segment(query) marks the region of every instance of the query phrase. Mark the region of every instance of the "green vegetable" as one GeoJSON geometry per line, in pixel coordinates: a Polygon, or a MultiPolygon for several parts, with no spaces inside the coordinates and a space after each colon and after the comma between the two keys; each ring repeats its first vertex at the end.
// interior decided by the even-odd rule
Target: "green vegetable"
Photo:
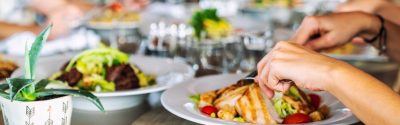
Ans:
{"type": "Polygon", "coordinates": [[[297,88],[293,86],[292,86],[288,89],[290,90],[286,92],[288,93],[284,93],[286,94],[291,97],[292,97],[296,100],[299,100],[301,97],[299,90],[297,90],[297,88]]]}
{"type": "Polygon", "coordinates": [[[287,116],[298,112],[297,109],[296,109],[288,103],[282,99],[280,98],[278,99],[274,99],[273,102],[274,107],[278,114],[281,118],[285,118],[287,116]]]}
{"type": "Polygon", "coordinates": [[[241,123],[244,123],[246,121],[241,117],[235,117],[233,120],[233,121],[241,123]]]}
{"type": "Polygon", "coordinates": [[[105,66],[110,67],[116,64],[124,64],[128,62],[129,56],[126,54],[120,51],[113,48],[103,47],[99,48],[85,51],[74,57],[69,63],[66,69],[66,71],[70,71],[75,64],[78,71],[79,71],[85,75],[89,74],[93,74],[95,73],[97,74],[104,73],[105,66]]]}
{"type": "Polygon", "coordinates": [[[195,37],[199,39],[202,38],[202,32],[205,32],[205,28],[204,23],[203,25],[204,20],[209,19],[216,21],[220,21],[221,19],[217,14],[217,9],[213,8],[209,8],[211,9],[206,9],[199,11],[198,11],[194,14],[190,23],[194,29],[195,32],[194,33],[195,37]]]}
{"type": "Polygon", "coordinates": [[[130,65],[132,69],[133,69],[139,80],[139,85],[140,87],[144,87],[148,86],[153,85],[156,83],[155,77],[153,76],[147,75],[142,72],[139,68],[133,65],[130,65]]]}
{"type": "Polygon", "coordinates": [[[200,101],[200,94],[195,94],[197,95],[193,95],[189,97],[190,100],[197,105],[198,105],[198,104],[200,101]]]}
{"type": "Polygon", "coordinates": [[[95,90],[97,92],[101,92],[99,91],[106,92],[110,92],[115,91],[115,84],[113,82],[109,82],[103,78],[104,77],[97,74],[92,74],[92,75],[84,77],[82,81],[79,82],[78,87],[78,88],[86,90],[95,90]]]}
{"type": "Polygon", "coordinates": [[[0,96],[10,100],[11,101],[17,100],[20,101],[35,101],[39,99],[47,96],[60,95],[68,95],[84,97],[86,98],[98,107],[101,111],[105,111],[101,103],[98,98],[89,92],[81,90],[59,89],[56,90],[52,89],[44,89],[48,84],[55,81],[49,80],[43,80],[35,81],[35,74],[36,64],[38,57],[40,51],[44,42],[46,42],[48,36],[53,25],[49,25],[45,30],[41,32],[32,45],[30,49],[28,49],[28,45],[26,43],[25,58],[25,78],[12,78],[6,79],[6,84],[0,84],[0,96]],[[7,89],[9,92],[7,93],[7,89]]]}

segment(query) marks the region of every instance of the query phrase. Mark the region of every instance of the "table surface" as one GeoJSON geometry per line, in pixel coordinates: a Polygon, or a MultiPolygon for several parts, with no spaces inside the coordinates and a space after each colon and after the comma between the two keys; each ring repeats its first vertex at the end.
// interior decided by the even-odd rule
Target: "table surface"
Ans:
{"type": "Polygon", "coordinates": [[[141,116],[132,123],[132,125],[150,125],[148,124],[155,125],[193,125],[198,124],[181,118],[169,112],[164,108],[162,107],[157,107],[159,108],[155,108],[148,112],[147,112],[141,116]]]}

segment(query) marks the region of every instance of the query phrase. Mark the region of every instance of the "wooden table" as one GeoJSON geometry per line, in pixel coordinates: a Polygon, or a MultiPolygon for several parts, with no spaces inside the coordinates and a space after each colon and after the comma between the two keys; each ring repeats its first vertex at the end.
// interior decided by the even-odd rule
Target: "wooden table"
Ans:
{"type": "Polygon", "coordinates": [[[163,107],[159,107],[154,109],[144,114],[137,119],[131,124],[133,125],[194,125],[198,124],[181,118],[169,112],[164,108],[163,107]]]}

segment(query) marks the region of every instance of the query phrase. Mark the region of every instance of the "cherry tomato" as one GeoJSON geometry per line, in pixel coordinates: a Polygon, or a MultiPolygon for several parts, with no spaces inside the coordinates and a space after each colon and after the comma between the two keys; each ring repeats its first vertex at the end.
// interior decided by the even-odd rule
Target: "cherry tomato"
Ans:
{"type": "Polygon", "coordinates": [[[115,3],[112,3],[110,7],[112,9],[110,10],[117,11],[121,11],[123,7],[123,5],[122,4],[118,2],[113,2],[115,3]]]}
{"type": "Polygon", "coordinates": [[[201,112],[202,112],[210,116],[214,113],[215,114],[217,114],[218,110],[216,107],[212,106],[205,106],[201,108],[201,112]]]}
{"type": "Polygon", "coordinates": [[[285,118],[282,123],[285,124],[294,124],[305,123],[312,122],[312,120],[308,115],[300,113],[296,113],[291,115],[290,115],[285,118]]]}
{"type": "Polygon", "coordinates": [[[308,96],[310,97],[311,101],[311,105],[316,109],[318,109],[320,105],[321,101],[321,99],[319,95],[313,94],[309,94],[308,96]]]}

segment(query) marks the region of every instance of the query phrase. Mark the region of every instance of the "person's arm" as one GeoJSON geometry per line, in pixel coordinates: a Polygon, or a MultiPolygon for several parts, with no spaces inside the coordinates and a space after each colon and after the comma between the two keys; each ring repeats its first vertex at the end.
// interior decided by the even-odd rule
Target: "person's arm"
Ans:
{"type": "MultiPolygon", "coordinates": [[[[362,12],[347,12],[343,13],[335,13],[330,15],[318,16],[310,16],[305,18],[299,28],[295,34],[291,39],[292,41],[305,46],[312,49],[317,50],[325,49],[342,45],[348,42],[352,41],[353,38],[361,38],[366,40],[370,40],[378,35],[381,27],[381,23],[379,18],[375,15],[369,14],[362,12]],[[314,37],[317,35],[319,37],[314,37]]],[[[390,56],[394,61],[400,62],[400,25],[397,25],[389,21],[385,21],[384,25],[387,33],[387,46],[388,48],[386,54],[390,56]]],[[[373,45],[376,47],[379,47],[376,40],[373,45]]]]}
{"type": "MultiPolygon", "coordinates": [[[[387,49],[386,54],[390,57],[397,62],[400,62],[400,25],[397,25],[393,23],[390,21],[385,21],[384,24],[384,26],[386,30],[387,36],[386,40],[387,44],[387,49]]],[[[373,45],[376,47],[379,47],[378,42],[379,41],[375,41],[373,45]]]]}
{"type": "Polygon", "coordinates": [[[283,81],[291,80],[299,87],[314,90],[324,90],[329,92],[341,101],[345,105],[362,121],[367,124],[373,124],[396,125],[400,124],[400,120],[398,117],[400,114],[400,96],[384,84],[373,77],[346,63],[320,54],[295,43],[284,42],[280,42],[257,64],[257,69],[259,74],[256,78],[256,82],[258,82],[261,88],[269,97],[273,97],[273,90],[286,91],[292,83],[283,81]]]}
{"type": "Polygon", "coordinates": [[[368,13],[380,15],[384,17],[387,20],[391,21],[397,25],[400,25],[400,16],[394,16],[397,15],[400,11],[400,7],[395,3],[391,1],[387,0],[349,0],[351,1],[338,5],[337,10],[337,12],[345,12],[360,11],[368,13]]]}
{"type": "Polygon", "coordinates": [[[348,67],[337,68],[333,75],[334,81],[328,88],[327,86],[327,91],[334,95],[337,98],[344,104],[351,109],[351,110],[359,119],[367,124],[397,125],[400,124],[400,120],[396,117],[400,115],[400,96],[383,83],[371,76],[351,66],[346,66],[348,67]]]}
{"type": "Polygon", "coordinates": [[[3,39],[8,37],[14,34],[15,33],[21,32],[28,31],[32,32],[36,34],[40,32],[40,27],[35,25],[24,26],[20,25],[13,24],[2,22],[0,22],[0,28],[1,26],[0,35],[0,39],[3,39]]]}

